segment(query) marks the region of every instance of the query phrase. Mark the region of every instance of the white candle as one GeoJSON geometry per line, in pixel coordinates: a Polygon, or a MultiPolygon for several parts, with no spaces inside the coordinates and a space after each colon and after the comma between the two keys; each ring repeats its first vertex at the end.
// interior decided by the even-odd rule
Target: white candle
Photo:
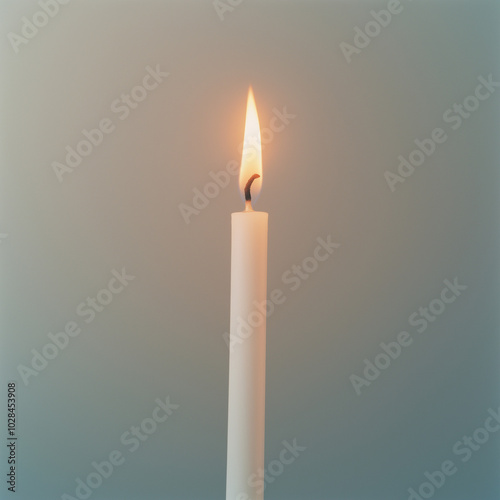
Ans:
{"type": "Polygon", "coordinates": [[[245,195],[245,212],[232,213],[231,279],[229,388],[228,411],[228,434],[226,500],[263,500],[263,492],[251,480],[253,475],[264,469],[265,392],[266,326],[266,317],[255,306],[266,302],[267,286],[267,247],[268,213],[252,211],[252,201],[260,190],[262,178],[262,166],[259,121],[251,88],[248,97],[244,144],[240,176],[240,189],[245,195]]]}

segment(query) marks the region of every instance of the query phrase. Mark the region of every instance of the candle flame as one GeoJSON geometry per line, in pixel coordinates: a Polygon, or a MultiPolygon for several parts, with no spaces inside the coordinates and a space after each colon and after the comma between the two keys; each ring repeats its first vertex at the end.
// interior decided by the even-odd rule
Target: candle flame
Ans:
{"type": "Polygon", "coordinates": [[[244,196],[247,183],[252,176],[256,175],[259,177],[254,179],[251,186],[251,196],[252,200],[256,200],[261,190],[262,182],[262,163],[261,138],[258,114],[252,89],[250,86],[248,94],[246,119],[242,157],[239,180],[239,187],[242,195],[244,196]]]}

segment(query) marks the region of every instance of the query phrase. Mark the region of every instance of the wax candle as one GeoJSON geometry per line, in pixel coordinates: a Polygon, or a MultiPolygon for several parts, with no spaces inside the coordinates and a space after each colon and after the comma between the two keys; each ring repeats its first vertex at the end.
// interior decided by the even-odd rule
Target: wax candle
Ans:
{"type": "Polygon", "coordinates": [[[267,291],[267,253],[268,213],[253,211],[252,201],[259,193],[262,180],[262,164],[260,130],[254,97],[250,87],[248,98],[244,142],[239,185],[245,200],[245,210],[231,215],[231,291],[230,314],[230,342],[227,465],[226,500],[263,500],[263,491],[256,486],[251,477],[264,468],[265,394],[266,328],[266,316],[256,309],[256,305],[265,303],[267,291]]]}

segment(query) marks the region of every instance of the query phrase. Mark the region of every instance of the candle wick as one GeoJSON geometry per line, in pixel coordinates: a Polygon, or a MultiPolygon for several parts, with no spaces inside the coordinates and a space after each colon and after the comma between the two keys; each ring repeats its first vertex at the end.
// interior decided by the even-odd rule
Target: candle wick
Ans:
{"type": "Polygon", "coordinates": [[[252,184],[254,180],[260,177],[260,175],[258,174],[253,174],[248,181],[246,185],[244,190],[245,194],[245,199],[247,202],[251,202],[251,194],[250,189],[252,184]]]}

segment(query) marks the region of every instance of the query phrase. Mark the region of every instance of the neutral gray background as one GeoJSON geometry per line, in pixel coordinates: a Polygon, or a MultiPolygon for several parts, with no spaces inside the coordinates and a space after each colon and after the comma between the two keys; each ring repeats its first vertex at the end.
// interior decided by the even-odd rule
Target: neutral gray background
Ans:
{"type": "Polygon", "coordinates": [[[372,19],[370,10],[387,8],[387,2],[244,1],[220,19],[211,1],[71,1],[16,54],[7,37],[41,9],[35,1],[0,1],[1,109],[0,225],[1,289],[2,379],[19,381],[18,500],[52,500],[75,492],[75,478],[89,475],[92,461],[104,460],[120,443],[122,433],[151,415],[155,398],[169,397],[181,407],[135,452],[91,495],[91,500],[224,499],[227,410],[228,349],[223,339],[229,317],[230,213],[242,209],[236,178],[187,225],[180,214],[179,203],[192,204],[193,189],[204,189],[211,171],[223,170],[231,160],[239,161],[248,86],[253,85],[262,128],[268,126],[275,108],[297,115],[263,150],[263,190],[256,208],[269,212],[269,289],[282,288],[288,298],[268,320],[266,464],[278,457],[284,439],[308,448],[265,489],[268,500],[403,500],[425,480],[424,472],[437,470],[445,459],[453,459],[459,469],[432,498],[451,500],[498,500],[499,435],[494,434],[465,464],[451,451],[455,443],[484,424],[489,408],[498,409],[498,148],[500,89],[454,132],[443,121],[443,113],[475,90],[479,75],[499,80],[499,4],[494,1],[403,1],[403,10],[348,64],[339,45],[353,42],[354,30],[372,19]],[[25,387],[16,367],[31,364],[30,350],[44,347],[48,332],[60,331],[75,315],[76,305],[106,286],[113,270],[125,267],[136,279],[88,326],[62,353],[25,387]],[[445,128],[450,138],[392,194],[383,176],[386,170],[396,171],[398,154],[408,157],[417,138],[429,137],[435,126],[445,128]],[[59,184],[51,165],[64,160],[66,145],[75,147],[84,128],[95,128],[103,117],[111,118],[117,129],[59,184]],[[414,342],[358,396],[348,377],[362,374],[364,358],[374,361],[380,342],[391,342],[402,329],[411,332],[414,342]],[[456,278],[469,288],[421,335],[408,325],[408,316],[440,295],[444,280],[456,278]],[[112,102],[141,82],[147,65],[158,65],[171,74],[123,122],[109,109],[112,102]],[[283,273],[313,253],[317,238],[329,236],[342,246],[293,292],[282,281],[283,273]]]}

